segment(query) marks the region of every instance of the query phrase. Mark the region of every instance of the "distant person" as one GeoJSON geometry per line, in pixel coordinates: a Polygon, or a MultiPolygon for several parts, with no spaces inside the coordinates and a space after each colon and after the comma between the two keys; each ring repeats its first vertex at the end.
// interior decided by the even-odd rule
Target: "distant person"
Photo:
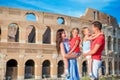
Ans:
{"type": "Polygon", "coordinates": [[[69,40],[67,38],[66,40],[66,35],[64,29],[60,29],[57,31],[56,38],[56,46],[58,53],[62,52],[61,53],[63,57],[63,59],[65,66],[65,71],[63,75],[61,76],[66,75],[63,77],[66,77],[66,80],[80,80],[79,73],[78,74],[77,60],[76,60],[78,53],[77,54],[75,53],[68,53],[73,49],[70,50],[69,40]]]}
{"type": "MultiPolygon", "coordinates": [[[[99,36],[100,34],[104,34],[102,32],[96,35],[94,34],[92,34],[91,36],[90,31],[88,27],[83,27],[82,30],[82,34],[83,38],[82,41],[82,45],[83,53],[86,53],[90,51],[91,40],[93,40],[99,36]]],[[[86,57],[88,65],[88,69],[89,77],[92,78],[93,78],[92,73],[92,59],[91,55],[90,55],[86,56],[86,57]]]]}
{"type": "Polygon", "coordinates": [[[101,33],[102,25],[100,22],[96,21],[92,23],[92,30],[95,35],[96,35],[100,34],[99,36],[92,40],[91,43],[91,48],[89,52],[84,53],[83,52],[84,56],[92,55],[92,73],[93,79],[98,80],[99,80],[99,76],[98,72],[100,67],[101,67],[102,61],[101,60],[102,52],[104,48],[105,44],[105,38],[103,34],[101,34],[99,33],[101,33]]]}

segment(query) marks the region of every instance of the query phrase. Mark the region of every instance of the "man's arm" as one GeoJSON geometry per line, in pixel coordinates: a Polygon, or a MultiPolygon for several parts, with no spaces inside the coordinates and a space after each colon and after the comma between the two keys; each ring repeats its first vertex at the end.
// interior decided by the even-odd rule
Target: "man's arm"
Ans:
{"type": "Polygon", "coordinates": [[[83,53],[84,56],[91,55],[95,54],[98,50],[100,48],[101,44],[96,44],[92,50],[86,53],[83,53]]]}

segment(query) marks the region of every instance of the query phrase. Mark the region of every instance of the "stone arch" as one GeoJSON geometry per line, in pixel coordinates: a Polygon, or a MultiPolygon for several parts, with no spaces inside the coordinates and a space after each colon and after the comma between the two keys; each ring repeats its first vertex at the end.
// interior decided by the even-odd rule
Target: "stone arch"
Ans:
{"type": "Polygon", "coordinates": [[[17,73],[18,69],[17,66],[18,64],[16,60],[15,59],[11,59],[7,61],[6,68],[6,80],[17,80],[17,73]]]}
{"type": "Polygon", "coordinates": [[[8,25],[8,42],[19,42],[19,28],[18,24],[14,23],[12,23],[8,25]]]}
{"type": "Polygon", "coordinates": [[[25,16],[27,21],[37,21],[37,17],[36,17],[35,13],[31,12],[30,13],[26,13],[25,16]]]}
{"type": "Polygon", "coordinates": [[[108,74],[111,75],[112,73],[112,64],[111,60],[108,64],[108,72],[109,70],[108,74]]]}
{"type": "Polygon", "coordinates": [[[51,28],[49,27],[48,26],[43,35],[43,40],[42,38],[43,43],[48,44],[52,43],[51,42],[51,28]]]}
{"type": "Polygon", "coordinates": [[[42,78],[49,78],[50,76],[50,66],[51,64],[49,60],[45,60],[44,62],[43,60],[42,67],[42,78]]]}
{"type": "Polygon", "coordinates": [[[104,74],[105,76],[106,70],[106,65],[105,61],[102,61],[102,63],[101,67],[102,71],[101,70],[103,76],[104,74]]]}
{"type": "Polygon", "coordinates": [[[82,76],[86,76],[87,74],[87,61],[83,61],[82,66],[82,76]]]}
{"type": "Polygon", "coordinates": [[[108,44],[107,46],[109,51],[110,49],[111,51],[111,44],[112,40],[111,36],[108,36],[108,42],[107,40],[108,44]]]}
{"type": "Polygon", "coordinates": [[[31,59],[30,59],[26,61],[25,64],[25,77],[24,75],[25,79],[30,79],[34,78],[35,74],[35,70],[34,72],[35,68],[35,62],[31,59]]]}
{"type": "Polygon", "coordinates": [[[58,17],[57,20],[58,24],[65,24],[65,21],[63,17],[58,17]]]}
{"type": "Polygon", "coordinates": [[[36,29],[33,25],[29,25],[26,30],[27,42],[30,43],[35,43],[36,41],[36,29]]]}
{"type": "Polygon", "coordinates": [[[61,60],[58,62],[58,66],[57,73],[58,75],[56,76],[60,77],[61,77],[61,76],[64,72],[64,64],[63,60],[61,60]]]}

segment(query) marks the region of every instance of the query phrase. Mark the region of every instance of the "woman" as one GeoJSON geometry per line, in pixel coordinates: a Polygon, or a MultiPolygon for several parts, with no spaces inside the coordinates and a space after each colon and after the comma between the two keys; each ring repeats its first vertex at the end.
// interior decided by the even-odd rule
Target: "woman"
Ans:
{"type": "MultiPolygon", "coordinates": [[[[80,77],[79,76],[77,64],[76,55],[72,54],[68,55],[65,54],[68,53],[70,49],[69,47],[69,43],[67,38],[66,40],[66,35],[64,29],[60,29],[57,31],[56,38],[56,46],[58,53],[62,52],[61,53],[63,57],[63,60],[65,56],[68,60],[68,71],[70,75],[68,75],[70,76],[65,79],[67,80],[80,80],[80,77]]],[[[66,63],[66,61],[63,62],[66,63]]]]}

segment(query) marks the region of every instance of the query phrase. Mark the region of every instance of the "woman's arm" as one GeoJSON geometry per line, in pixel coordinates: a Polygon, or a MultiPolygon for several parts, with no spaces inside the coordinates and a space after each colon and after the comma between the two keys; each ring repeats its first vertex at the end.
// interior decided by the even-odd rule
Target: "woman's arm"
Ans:
{"type": "Polygon", "coordinates": [[[63,43],[60,43],[60,48],[61,54],[64,58],[66,54],[65,51],[63,43]]]}
{"type": "Polygon", "coordinates": [[[77,56],[73,54],[66,54],[65,51],[63,43],[61,43],[60,46],[61,55],[66,58],[68,59],[73,58],[77,58],[77,56]]]}

